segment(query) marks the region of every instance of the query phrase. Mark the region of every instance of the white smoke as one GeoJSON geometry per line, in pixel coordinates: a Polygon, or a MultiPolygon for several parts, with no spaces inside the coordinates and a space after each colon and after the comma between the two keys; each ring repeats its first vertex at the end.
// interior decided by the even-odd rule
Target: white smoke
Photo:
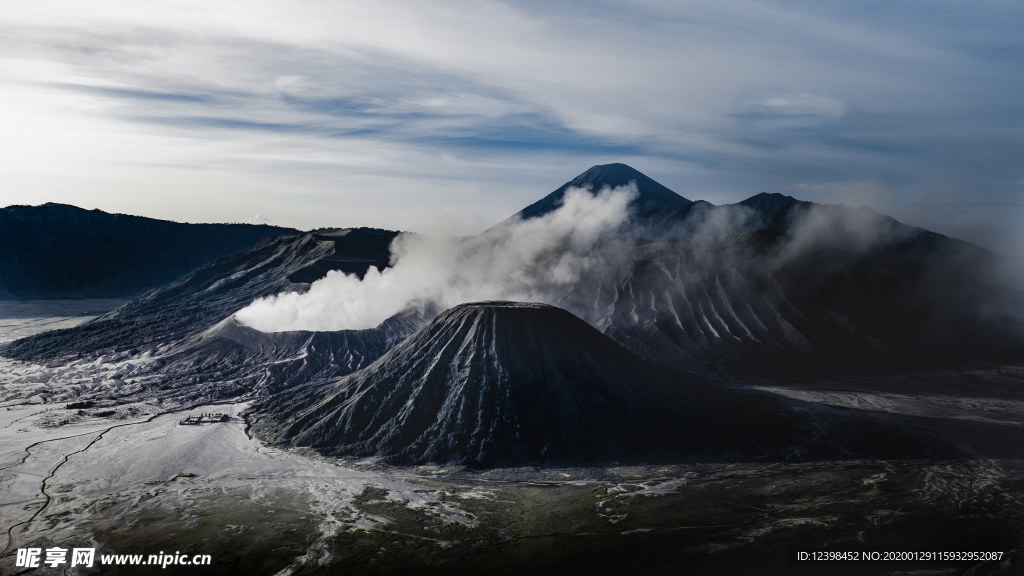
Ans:
{"type": "Polygon", "coordinates": [[[435,304],[444,309],[465,302],[487,300],[510,300],[555,303],[582,279],[617,263],[618,250],[593,250],[598,241],[620,227],[628,218],[628,205],[638,192],[634,184],[616,189],[603,189],[596,194],[584,189],[569,188],[560,208],[539,218],[506,222],[477,236],[462,238],[402,234],[392,244],[392,266],[382,271],[372,267],[362,278],[333,271],[311,285],[306,293],[289,292],[261,299],[235,314],[240,322],[264,332],[303,330],[325,331],[372,328],[395,314],[420,305],[435,304]]]}

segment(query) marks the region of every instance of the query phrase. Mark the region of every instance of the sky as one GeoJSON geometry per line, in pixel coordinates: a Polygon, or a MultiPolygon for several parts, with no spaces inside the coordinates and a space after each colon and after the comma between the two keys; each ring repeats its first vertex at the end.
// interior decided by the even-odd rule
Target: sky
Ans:
{"type": "Polygon", "coordinates": [[[1024,255],[1024,11],[1018,0],[697,1],[473,1],[151,0],[144,2],[34,0],[3,3],[0,12],[0,206],[52,202],[188,222],[264,221],[297,228],[360,226],[472,233],[509,216],[595,164],[624,161],[689,199],[731,204],[765,190],[813,201],[865,205],[916,225],[972,241],[1005,254],[1024,255]]]}

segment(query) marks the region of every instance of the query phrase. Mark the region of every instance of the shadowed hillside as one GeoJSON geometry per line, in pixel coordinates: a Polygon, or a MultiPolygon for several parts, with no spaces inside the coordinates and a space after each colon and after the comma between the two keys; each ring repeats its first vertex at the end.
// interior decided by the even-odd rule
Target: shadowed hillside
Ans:
{"type": "Polygon", "coordinates": [[[176,279],[185,273],[216,258],[249,249],[265,238],[297,234],[298,230],[265,225],[233,224],[188,224],[79,208],[62,204],[49,203],[38,206],[11,206],[0,210],[0,299],[112,298],[132,297],[176,279]]]}

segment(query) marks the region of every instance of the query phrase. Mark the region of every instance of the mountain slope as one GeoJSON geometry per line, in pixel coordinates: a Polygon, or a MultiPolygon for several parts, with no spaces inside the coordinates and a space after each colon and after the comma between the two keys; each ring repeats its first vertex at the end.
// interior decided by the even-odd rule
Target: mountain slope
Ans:
{"type": "Polygon", "coordinates": [[[297,230],[264,225],[230,224],[187,224],[78,208],[73,206],[49,203],[39,206],[11,206],[0,210],[0,298],[25,299],[100,297],[130,297],[166,283],[207,262],[252,247],[264,238],[297,234],[297,230]]]}
{"type": "Polygon", "coordinates": [[[334,247],[333,253],[318,260],[306,267],[291,274],[288,279],[295,283],[311,283],[323,277],[330,271],[338,271],[363,277],[370,267],[376,267],[381,270],[389,266],[391,257],[390,244],[400,232],[371,228],[322,230],[311,232],[315,239],[333,243],[334,247]]]}
{"type": "Polygon", "coordinates": [[[241,324],[232,316],[179,344],[161,356],[162,372],[168,375],[160,395],[165,398],[190,398],[192,385],[199,382],[211,383],[207,396],[215,394],[221,397],[260,395],[311,382],[322,382],[352,373],[370,364],[412,333],[435,314],[432,310],[412,311],[389,318],[376,327],[362,330],[304,331],[264,333],[241,324]]]}
{"type": "Polygon", "coordinates": [[[316,271],[341,270],[352,273],[365,272],[369,265],[386,266],[387,259],[376,254],[386,253],[395,232],[360,228],[311,233],[270,239],[247,251],[220,258],[144,295],[120,308],[78,327],[42,333],[0,347],[0,354],[25,360],[91,354],[120,349],[167,348],[209,329],[258,298],[286,291],[304,291],[309,281],[317,279],[316,271]]]}
{"type": "MultiPolygon", "coordinates": [[[[548,302],[570,310],[640,356],[656,363],[702,371],[722,367],[746,370],[770,367],[789,371],[939,366],[972,360],[1005,361],[1024,357],[1024,323],[1020,311],[1024,296],[1000,257],[979,247],[907,225],[867,209],[808,203],[780,195],[760,194],[736,205],[696,207],[673,221],[656,240],[634,242],[626,265],[581,278],[570,290],[548,302]]],[[[591,253],[621,253],[621,247],[596,245],[591,253]]]]}
{"type": "Polygon", "coordinates": [[[695,405],[697,396],[682,383],[673,382],[564,310],[540,304],[488,302],[461,305],[444,313],[369,366],[329,387],[305,386],[260,401],[249,414],[254,430],[271,440],[296,446],[310,446],[331,454],[360,457],[378,456],[392,462],[458,462],[477,465],[516,464],[544,461],[592,461],[614,458],[636,459],[668,450],[679,456],[700,446],[708,428],[707,419],[695,405]]]}

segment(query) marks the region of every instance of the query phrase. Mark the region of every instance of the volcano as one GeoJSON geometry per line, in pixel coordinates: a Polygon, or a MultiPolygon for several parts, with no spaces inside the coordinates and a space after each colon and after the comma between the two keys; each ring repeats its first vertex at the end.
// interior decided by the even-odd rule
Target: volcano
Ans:
{"type": "Polygon", "coordinates": [[[522,220],[540,217],[557,209],[562,204],[566,191],[570,188],[580,188],[587,189],[596,194],[600,189],[621,187],[633,184],[637,187],[637,194],[630,206],[638,216],[650,216],[661,213],[683,210],[691,206],[693,202],[685,198],[637,170],[625,164],[614,163],[603,165],[596,165],[574,178],[543,198],[523,209],[513,217],[522,220]]]}
{"type": "Polygon", "coordinates": [[[455,462],[471,465],[510,465],[537,462],[588,461],[635,458],[670,451],[677,454],[696,447],[708,425],[697,405],[700,394],[695,388],[669,378],[565,310],[540,303],[484,302],[460,305],[445,312],[368,367],[343,378],[330,387],[307,386],[269,397],[255,405],[249,416],[254,430],[268,439],[282,444],[311,447],[332,455],[359,457],[377,456],[394,463],[455,462]]]}

